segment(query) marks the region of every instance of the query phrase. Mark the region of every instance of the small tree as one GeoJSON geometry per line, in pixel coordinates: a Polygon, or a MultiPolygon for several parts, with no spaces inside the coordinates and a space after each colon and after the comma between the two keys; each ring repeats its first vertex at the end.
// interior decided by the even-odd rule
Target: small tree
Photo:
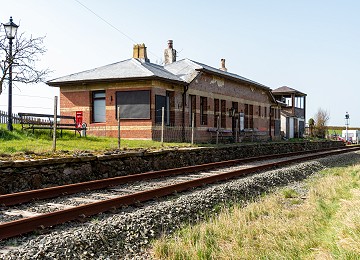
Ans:
{"type": "Polygon", "coordinates": [[[310,118],[308,122],[309,128],[309,133],[310,137],[313,137],[314,135],[314,130],[315,122],[313,118],[310,118]]]}
{"type": "Polygon", "coordinates": [[[33,38],[31,35],[30,38],[26,38],[23,32],[22,34],[16,36],[16,39],[13,40],[12,57],[9,57],[9,41],[5,35],[0,35],[0,56],[1,60],[0,65],[1,72],[0,77],[0,95],[2,92],[2,88],[7,84],[3,84],[8,80],[8,75],[10,66],[14,67],[13,68],[13,82],[29,83],[33,83],[44,82],[46,76],[50,71],[47,69],[42,70],[37,68],[36,64],[39,59],[39,55],[43,55],[46,51],[43,45],[44,37],[33,38]]]}
{"type": "Polygon", "coordinates": [[[314,117],[315,117],[314,122],[315,120],[315,135],[320,138],[325,138],[325,137],[327,130],[327,124],[330,118],[329,112],[320,108],[319,108],[317,112],[314,117]]]}

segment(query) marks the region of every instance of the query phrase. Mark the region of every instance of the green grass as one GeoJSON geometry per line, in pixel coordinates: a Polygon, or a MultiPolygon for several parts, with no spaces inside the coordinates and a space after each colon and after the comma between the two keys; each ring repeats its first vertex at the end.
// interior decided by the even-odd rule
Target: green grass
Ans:
{"type": "Polygon", "coordinates": [[[195,226],[190,225],[170,236],[165,236],[154,242],[151,252],[155,259],[360,259],[360,165],[349,167],[326,169],[322,174],[303,185],[309,189],[305,197],[293,189],[287,188],[261,198],[257,201],[249,204],[245,207],[237,205],[230,209],[224,208],[220,214],[195,226]]]}
{"type": "MultiPolygon", "coordinates": [[[[50,130],[35,130],[33,134],[31,130],[21,130],[21,125],[14,125],[14,130],[11,132],[7,130],[5,124],[0,124],[0,153],[4,154],[25,153],[48,153],[52,151],[53,138],[50,134],[50,130]]],[[[118,148],[118,138],[86,136],[88,137],[80,137],[78,133],[75,137],[74,131],[63,131],[62,137],[58,136],[56,144],[56,151],[100,151],[113,150],[118,148]]],[[[170,147],[187,147],[191,145],[188,143],[165,143],[149,140],[127,140],[121,139],[121,149],[136,149],[140,148],[147,149],[156,149],[170,147]]]]}

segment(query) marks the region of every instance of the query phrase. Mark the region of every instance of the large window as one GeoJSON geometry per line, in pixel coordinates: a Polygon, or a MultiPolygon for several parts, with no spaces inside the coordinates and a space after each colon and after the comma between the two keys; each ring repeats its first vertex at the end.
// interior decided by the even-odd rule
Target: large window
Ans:
{"type": "Polygon", "coordinates": [[[200,97],[200,124],[203,125],[207,125],[207,98],[205,97],[200,97]]]}
{"type": "Polygon", "coordinates": [[[105,91],[96,91],[92,93],[93,109],[92,118],[94,123],[106,122],[106,106],[105,91]]]}
{"type": "Polygon", "coordinates": [[[120,118],[125,119],[150,119],[150,90],[142,90],[140,91],[120,91],[116,93],[116,98],[117,96],[116,102],[117,106],[120,106],[120,118]]]}
{"type": "Polygon", "coordinates": [[[253,105],[247,104],[245,104],[245,112],[244,110],[245,114],[245,128],[249,128],[253,129],[254,127],[253,112],[254,108],[253,110],[253,105]]]}

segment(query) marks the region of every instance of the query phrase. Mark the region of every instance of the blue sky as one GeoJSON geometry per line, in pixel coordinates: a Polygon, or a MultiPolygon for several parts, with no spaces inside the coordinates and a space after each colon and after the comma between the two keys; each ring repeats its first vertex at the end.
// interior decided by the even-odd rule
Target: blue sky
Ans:
{"type": "MultiPolygon", "coordinates": [[[[273,89],[283,86],[294,88],[307,94],[307,120],[314,115],[320,107],[330,113],[329,125],[344,125],[345,112],[350,112],[350,126],[360,126],[358,79],[360,67],[360,1],[340,0],[297,1],[293,0],[211,1],[185,1],[107,0],[102,1],[90,0],[67,0],[57,1],[35,0],[14,0],[1,2],[0,22],[6,23],[12,15],[14,22],[20,24],[19,31],[34,36],[46,36],[44,44],[48,51],[41,59],[39,67],[47,67],[55,72],[49,75],[50,79],[93,68],[131,58],[133,43],[145,43],[151,62],[158,63],[163,59],[162,55],[168,39],[174,39],[174,47],[178,52],[178,59],[187,58],[218,68],[221,58],[225,58],[228,71],[249,78],[273,89]],[[97,14],[89,11],[85,6],[97,14]]],[[[39,113],[51,113],[53,108],[52,98],[59,93],[57,89],[49,87],[44,84],[30,85],[15,84],[13,103],[15,112],[29,111],[39,113]]],[[[0,97],[0,110],[7,110],[7,88],[0,97]]]]}

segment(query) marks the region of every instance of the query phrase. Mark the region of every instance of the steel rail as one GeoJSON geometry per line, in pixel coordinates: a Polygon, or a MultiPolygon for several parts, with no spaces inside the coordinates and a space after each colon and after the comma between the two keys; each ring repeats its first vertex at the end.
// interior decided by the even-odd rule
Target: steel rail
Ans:
{"type": "MultiPolygon", "coordinates": [[[[106,188],[132,182],[163,177],[172,176],[206,170],[254,161],[265,160],[286,157],[296,156],[304,154],[333,150],[335,148],[326,148],[328,149],[303,151],[269,155],[224,161],[198,165],[193,166],[189,166],[171,169],[141,173],[98,180],[65,185],[21,192],[0,195],[0,206],[11,206],[36,200],[53,198],[77,193],[81,192],[106,188]]],[[[334,150],[342,149],[352,149],[347,147],[341,147],[334,150]]]]}
{"type": "Polygon", "coordinates": [[[281,166],[301,161],[314,159],[316,158],[349,152],[360,149],[359,147],[352,149],[343,149],[335,151],[325,152],[310,155],[298,158],[294,158],[278,162],[264,164],[250,168],[243,169],[193,180],[167,186],[155,189],[140,192],[115,198],[79,206],[74,208],[67,209],[32,217],[22,219],[0,224],[0,240],[16,236],[42,228],[48,227],[64,223],[69,221],[94,215],[124,206],[146,201],[178,192],[183,191],[215,182],[222,181],[232,178],[241,176],[258,171],[281,166]]]}

